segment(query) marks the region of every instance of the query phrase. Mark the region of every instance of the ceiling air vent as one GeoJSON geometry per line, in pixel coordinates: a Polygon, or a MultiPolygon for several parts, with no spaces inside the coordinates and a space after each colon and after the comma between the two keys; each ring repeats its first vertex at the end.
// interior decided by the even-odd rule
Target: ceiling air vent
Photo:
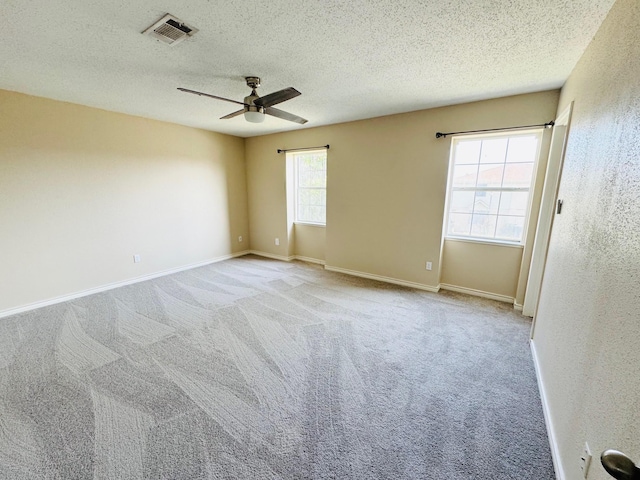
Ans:
{"type": "Polygon", "coordinates": [[[198,30],[175,17],[169,14],[168,14],[152,25],[143,32],[141,33],[151,36],[164,42],[170,45],[174,45],[195,34],[198,30]]]}

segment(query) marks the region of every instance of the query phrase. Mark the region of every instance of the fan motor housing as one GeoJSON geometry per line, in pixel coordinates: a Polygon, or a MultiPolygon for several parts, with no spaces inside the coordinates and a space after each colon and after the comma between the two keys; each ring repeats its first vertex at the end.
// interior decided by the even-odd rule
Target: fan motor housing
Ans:
{"type": "Polygon", "coordinates": [[[261,106],[254,105],[254,100],[260,97],[257,95],[252,94],[252,95],[245,97],[244,98],[244,103],[248,106],[245,106],[245,111],[252,111],[257,112],[264,113],[265,109],[261,106]]]}

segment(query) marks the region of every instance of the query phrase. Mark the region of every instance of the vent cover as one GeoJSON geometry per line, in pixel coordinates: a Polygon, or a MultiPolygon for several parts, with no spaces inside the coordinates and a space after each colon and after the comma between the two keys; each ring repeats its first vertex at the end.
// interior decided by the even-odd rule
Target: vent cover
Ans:
{"type": "Polygon", "coordinates": [[[141,33],[151,36],[164,42],[170,45],[174,45],[195,34],[198,30],[175,17],[167,13],[162,19],[152,25],[143,32],[141,33]]]}

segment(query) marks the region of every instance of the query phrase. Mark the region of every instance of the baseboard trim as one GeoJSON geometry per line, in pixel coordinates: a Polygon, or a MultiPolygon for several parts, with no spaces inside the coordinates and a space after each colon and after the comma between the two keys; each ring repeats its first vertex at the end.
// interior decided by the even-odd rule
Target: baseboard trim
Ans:
{"type": "Polygon", "coordinates": [[[246,253],[256,255],[267,258],[288,262],[296,258],[294,257],[296,256],[284,256],[256,250],[250,250],[246,253]]]}
{"type": "Polygon", "coordinates": [[[140,276],[117,282],[107,284],[92,288],[24,305],[0,311],[0,318],[2,318],[21,313],[56,304],[98,293],[164,276],[195,268],[215,263],[237,257],[247,255],[250,251],[242,251],[231,254],[225,255],[204,261],[179,267],[168,269],[153,273],[140,276]]]}
{"type": "Polygon", "coordinates": [[[530,344],[537,382],[541,399],[542,406],[552,457],[553,464],[557,480],[566,480],[566,479],[560,455],[559,448],[550,414],[550,409],[547,398],[546,391],[541,374],[537,353],[533,339],[531,339],[530,344]]]}
{"type": "Polygon", "coordinates": [[[294,258],[296,260],[302,261],[304,262],[317,264],[321,265],[325,265],[327,263],[323,260],[317,259],[310,257],[295,255],[294,258]]]}
{"type": "Polygon", "coordinates": [[[427,291],[435,293],[439,292],[439,287],[422,284],[414,282],[406,281],[390,277],[373,274],[327,265],[325,263],[325,270],[332,271],[345,274],[379,281],[393,284],[427,291]]]}
{"type": "Polygon", "coordinates": [[[325,260],[316,259],[311,257],[301,256],[300,255],[284,256],[256,250],[251,250],[246,253],[278,260],[289,262],[293,260],[299,260],[305,262],[318,264],[325,265],[325,260]]]}
{"type": "Polygon", "coordinates": [[[523,311],[523,305],[521,304],[519,304],[514,301],[513,305],[515,310],[521,312],[523,311]]]}
{"type": "Polygon", "coordinates": [[[454,292],[466,294],[498,301],[508,303],[514,304],[515,298],[507,296],[470,288],[441,283],[440,285],[441,289],[454,292]]]}

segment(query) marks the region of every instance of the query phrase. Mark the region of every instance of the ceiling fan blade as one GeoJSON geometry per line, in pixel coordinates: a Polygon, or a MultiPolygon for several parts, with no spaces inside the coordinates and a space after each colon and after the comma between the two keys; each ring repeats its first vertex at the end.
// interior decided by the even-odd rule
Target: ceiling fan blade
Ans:
{"type": "Polygon", "coordinates": [[[301,124],[304,124],[308,122],[308,120],[293,114],[271,107],[265,109],[265,113],[282,119],[294,122],[301,124]]]}
{"type": "Polygon", "coordinates": [[[240,109],[242,110],[239,110],[224,116],[219,119],[229,119],[235,117],[244,113],[245,111],[245,109],[240,109]]]}
{"type": "Polygon", "coordinates": [[[200,96],[204,96],[212,98],[229,102],[241,105],[246,105],[242,102],[241,102],[209,94],[179,87],[178,90],[188,93],[195,94],[200,96]]]}
{"type": "Polygon", "coordinates": [[[291,99],[302,94],[294,88],[290,87],[285,89],[269,94],[254,100],[254,105],[260,106],[266,108],[291,99]]]}

